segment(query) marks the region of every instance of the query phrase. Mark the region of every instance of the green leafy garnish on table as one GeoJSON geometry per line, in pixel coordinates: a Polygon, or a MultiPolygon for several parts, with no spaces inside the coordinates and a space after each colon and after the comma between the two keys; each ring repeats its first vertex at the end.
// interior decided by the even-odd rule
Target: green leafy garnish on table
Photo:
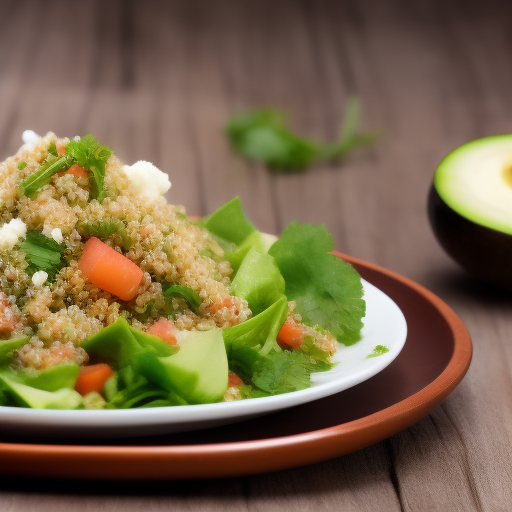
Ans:
{"type": "Polygon", "coordinates": [[[372,350],[374,351],[370,354],[365,357],[367,358],[371,358],[380,356],[390,351],[388,347],[382,345],[378,345],[372,350]]]}
{"type": "Polygon", "coordinates": [[[28,262],[27,273],[31,275],[40,270],[47,272],[49,281],[54,280],[56,275],[63,265],[62,258],[62,254],[65,249],[65,246],[48,237],[37,231],[27,231],[26,240],[22,243],[20,248],[25,254],[25,260],[28,262]]]}
{"type": "Polygon", "coordinates": [[[104,186],[105,166],[112,153],[108,147],[100,145],[92,135],[87,135],[76,141],[70,141],[66,147],[66,154],[58,157],[55,143],[49,144],[47,157],[40,169],[30,175],[20,183],[20,190],[26,196],[30,197],[36,194],[39,189],[48,184],[53,176],[59,172],[69,169],[72,165],[76,164],[85,169],[89,174],[91,178],[91,198],[96,199],[100,202],[104,199],[106,192],[104,186]]]}
{"type": "Polygon", "coordinates": [[[286,123],[286,116],[282,111],[274,109],[260,109],[234,116],[228,123],[226,127],[226,133],[234,150],[246,158],[261,162],[274,172],[287,172],[302,171],[318,161],[339,161],[355,148],[372,144],[376,138],[376,133],[357,133],[360,114],[360,105],[358,100],[353,99],[348,102],[346,114],[338,140],[334,143],[326,144],[300,137],[291,132],[286,123]]]}

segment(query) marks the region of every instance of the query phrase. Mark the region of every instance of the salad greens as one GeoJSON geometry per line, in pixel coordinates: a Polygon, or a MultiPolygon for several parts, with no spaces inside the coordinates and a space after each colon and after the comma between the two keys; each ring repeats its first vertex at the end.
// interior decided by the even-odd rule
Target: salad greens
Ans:
{"type": "MultiPolygon", "coordinates": [[[[328,354],[317,346],[311,336],[306,335],[301,345],[295,350],[284,350],[278,342],[278,334],[288,316],[288,301],[294,301],[304,323],[321,332],[329,331],[341,344],[350,345],[359,340],[365,309],[361,279],[351,266],[331,254],[334,241],[324,225],[290,223],[279,239],[260,233],[244,215],[239,198],[235,198],[199,223],[213,235],[222,247],[235,272],[231,285],[230,294],[246,299],[253,315],[249,320],[228,328],[203,331],[176,331],[177,344],[173,345],[152,334],[133,328],[123,316],[82,343],[92,363],[107,363],[114,372],[103,387],[101,403],[106,409],[171,406],[217,402],[222,400],[228,385],[228,370],[233,372],[245,382],[240,390],[244,398],[264,397],[304,389],[311,385],[310,373],[330,370],[333,366],[328,354]]],[[[0,341],[0,405],[16,405],[39,408],[83,408],[86,401],[73,389],[79,370],[78,365],[63,363],[55,367],[32,374],[12,369],[9,365],[14,351],[28,342],[29,336],[0,341]]],[[[62,247],[54,241],[37,233],[29,232],[22,247],[32,270],[44,269],[54,274],[61,263],[62,247]]],[[[193,309],[201,308],[202,300],[196,292],[182,285],[170,283],[163,293],[166,298],[176,294],[186,300],[193,309]]],[[[123,227],[106,220],[106,224],[90,225],[81,228],[115,235],[123,227]]],[[[71,145],[73,158],[81,158],[76,145],[71,145]]],[[[370,358],[385,352],[385,347],[378,346],[370,358]]]]}
{"type": "Polygon", "coordinates": [[[105,166],[112,153],[108,147],[99,145],[95,138],[89,134],[76,141],[70,141],[66,147],[66,154],[59,156],[54,142],[48,148],[48,155],[46,160],[40,168],[18,184],[21,191],[25,196],[31,197],[35,195],[39,189],[50,182],[52,177],[59,172],[69,169],[72,165],[76,164],[85,169],[88,173],[90,177],[91,191],[91,198],[96,199],[100,202],[104,199],[106,194],[104,186],[105,166]]]}
{"type": "Polygon", "coordinates": [[[249,159],[262,162],[271,170],[275,172],[291,172],[304,170],[314,163],[322,160],[335,161],[342,159],[355,148],[372,144],[376,140],[376,135],[371,133],[358,134],[357,130],[360,114],[360,105],[358,100],[352,98],[348,104],[346,114],[339,138],[336,142],[329,144],[324,144],[300,137],[292,133],[287,126],[286,116],[282,111],[274,109],[258,109],[247,113],[234,116],[228,123],[226,127],[226,133],[234,150],[249,159]]]}
{"type": "Polygon", "coordinates": [[[27,232],[26,239],[21,245],[20,249],[25,253],[25,259],[28,264],[27,273],[31,275],[40,270],[47,272],[49,281],[54,280],[56,275],[63,265],[62,258],[62,253],[64,252],[65,246],[46,236],[37,231],[32,230],[27,232]]]}

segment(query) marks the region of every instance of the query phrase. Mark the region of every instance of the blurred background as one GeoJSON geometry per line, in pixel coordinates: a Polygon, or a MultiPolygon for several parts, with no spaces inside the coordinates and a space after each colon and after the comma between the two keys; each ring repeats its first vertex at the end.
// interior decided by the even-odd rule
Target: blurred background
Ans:
{"type": "Polygon", "coordinates": [[[185,205],[189,213],[206,214],[237,194],[254,223],[263,230],[277,233],[291,220],[325,223],[334,235],[339,250],[386,266],[424,282],[435,258],[442,267],[452,265],[433,240],[425,215],[426,197],[436,165],[447,152],[463,142],[486,134],[507,133],[512,112],[509,20],[512,6],[505,2],[460,2],[400,1],[259,0],[251,3],[232,0],[147,1],[119,0],[78,2],[60,1],[1,0],[0,5],[0,157],[5,158],[18,148],[22,131],[29,128],[41,134],[51,131],[63,136],[92,133],[128,163],[141,159],[152,161],[172,177],[171,202],[185,205]],[[262,165],[248,162],[232,151],[223,129],[234,112],[270,105],[287,110],[294,133],[325,141],[336,139],[349,97],[361,100],[361,129],[380,132],[381,137],[372,147],[355,150],[339,165],[317,164],[303,174],[279,175],[269,173],[262,165]],[[422,266],[408,254],[412,246],[422,266]]]}
{"type": "MultiPolygon", "coordinates": [[[[512,499],[512,462],[504,454],[510,452],[512,429],[510,320],[512,305],[509,295],[478,286],[442,251],[429,227],[426,211],[427,196],[437,164],[450,151],[473,138],[511,132],[512,108],[512,3],[507,1],[353,0],[215,0],[124,1],[0,0],[0,160],[17,151],[24,129],[70,137],[91,133],[103,144],[109,145],[126,164],[147,159],[169,174],[173,185],[167,196],[172,203],[185,205],[188,213],[205,215],[238,194],[249,217],[263,231],[277,234],[292,220],[326,224],[334,237],[336,249],[403,274],[435,292],[460,315],[474,339],[474,362],[465,380],[445,402],[417,424],[386,441],[346,457],[299,470],[245,480],[236,487],[243,498],[303,510],[337,510],[343,494],[345,510],[373,510],[368,497],[380,498],[383,489],[391,489],[398,510],[506,510],[512,499]],[[262,107],[276,107],[289,112],[291,131],[323,142],[337,139],[350,97],[361,100],[360,131],[380,133],[374,144],[354,150],[339,163],[317,163],[301,173],[275,174],[259,163],[248,161],[231,149],[224,127],[235,113],[262,107]]],[[[206,501],[224,492],[216,483],[204,486],[206,501]]],[[[188,486],[184,492],[189,500],[197,488],[188,486]]],[[[230,483],[223,497],[230,497],[230,483]]],[[[20,496],[26,491],[19,482],[20,496]]]]}

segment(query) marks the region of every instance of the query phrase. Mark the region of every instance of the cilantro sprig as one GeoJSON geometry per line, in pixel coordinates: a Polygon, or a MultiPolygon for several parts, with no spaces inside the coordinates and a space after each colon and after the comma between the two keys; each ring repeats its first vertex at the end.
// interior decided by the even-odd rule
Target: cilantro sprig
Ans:
{"type": "Polygon", "coordinates": [[[54,240],[36,231],[27,231],[26,240],[22,243],[20,248],[25,254],[25,260],[28,262],[27,273],[31,275],[40,270],[47,272],[49,281],[53,281],[56,275],[63,265],[62,256],[65,249],[64,245],[58,243],[54,240]]]}
{"type": "Polygon", "coordinates": [[[361,339],[362,319],[365,314],[365,304],[360,276],[352,266],[330,253],[333,249],[333,238],[324,225],[299,224],[293,221],[283,232],[280,238],[270,247],[269,251],[285,280],[285,293],[288,299],[297,302],[296,311],[301,314],[303,322],[312,327],[319,325],[330,332],[341,344],[350,345],[361,339]]]}
{"type": "Polygon", "coordinates": [[[23,194],[28,197],[34,196],[40,188],[49,183],[54,174],[69,169],[74,163],[85,169],[86,169],[91,178],[91,198],[96,199],[100,202],[105,198],[106,194],[104,184],[105,170],[105,166],[112,153],[108,147],[99,145],[95,138],[89,134],[76,141],[70,141],[66,147],[66,153],[60,157],[57,154],[55,143],[51,143],[48,148],[48,154],[46,159],[42,166],[36,171],[20,182],[20,189],[23,194]]]}
{"type": "Polygon", "coordinates": [[[90,133],[77,141],[71,140],[66,147],[66,154],[73,158],[74,162],[92,174],[91,189],[91,197],[101,202],[106,197],[106,192],[104,187],[105,165],[113,152],[106,146],[101,146],[90,133]]]}
{"type": "Polygon", "coordinates": [[[302,138],[291,132],[287,126],[285,113],[275,109],[259,109],[243,114],[234,116],[228,123],[226,127],[226,133],[234,150],[246,158],[261,162],[267,166],[271,171],[284,173],[304,170],[316,162],[323,161],[336,162],[346,157],[348,153],[358,147],[367,146],[373,143],[377,136],[373,133],[357,133],[360,114],[360,102],[356,99],[351,99],[347,106],[346,114],[338,140],[330,144],[323,144],[306,138],[302,138]]]}

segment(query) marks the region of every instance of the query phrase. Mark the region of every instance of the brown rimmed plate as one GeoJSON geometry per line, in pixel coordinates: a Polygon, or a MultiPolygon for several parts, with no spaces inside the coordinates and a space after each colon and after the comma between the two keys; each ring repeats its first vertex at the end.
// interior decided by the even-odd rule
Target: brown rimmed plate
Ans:
{"type": "Polygon", "coordinates": [[[31,443],[11,437],[0,437],[0,475],[64,478],[113,479],[189,479],[238,476],[285,469],[321,461],[355,451],[384,439],[415,423],[448,395],[462,379],[470,364],[472,349],[470,337],[462,322],[446,304],[426,289],[408,279],[375,265],[337,253],[354,265],[365,279],[379,288],[396,302],[404,314],[408,325],[407,341],[399,356],[384,370],[369,380],[335,395],[256,419],[203,431],[144,438],[86,442],[82,438],[79,444],[51,444],[34,438],[31,443]]]}

